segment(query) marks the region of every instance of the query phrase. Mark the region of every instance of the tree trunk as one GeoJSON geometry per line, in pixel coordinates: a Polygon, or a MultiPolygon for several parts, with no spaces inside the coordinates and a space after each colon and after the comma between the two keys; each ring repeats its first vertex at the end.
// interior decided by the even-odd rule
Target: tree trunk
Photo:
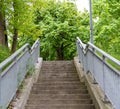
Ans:
{"type": "Polygon", "coordinates": [[[18,18],[17,7],[18,5],[16,0],[13,0],[13,4],[14,14],[14,28],[13,39],[11,52],[14,53],[16,50],[17,43],[18,33],[18,26],[17,28],[18,24],[18,18]]]}
{"type": "Polygon", "coordinates": [[[14,29],[14,33],[13,37],[12,48],[11,52],[14,53],[16,50],[17,42],[18,34],[18,30],[16,29],[14,29]]]}
{"type": "Polygon", "coordinates": [[[63,49],[63,43],[60,48],[57,48],[57,60],[64,60],[64,56],[63,49]]]}
{"type": "Polygon", "coordinates": [[[5,36],[5,46],[8,47],[8,41],[7,30],[6,25],[6,21],[4,19],[4,28],[5,34],[4,32],[5,36]]]}
{"type": "Polygon", "coordinates": [[[5,45],[7,44],[5,44],[5,40],[4,27],[4,21],[3,16],[1,10],[0,12],[0,44],[5,45]]]}

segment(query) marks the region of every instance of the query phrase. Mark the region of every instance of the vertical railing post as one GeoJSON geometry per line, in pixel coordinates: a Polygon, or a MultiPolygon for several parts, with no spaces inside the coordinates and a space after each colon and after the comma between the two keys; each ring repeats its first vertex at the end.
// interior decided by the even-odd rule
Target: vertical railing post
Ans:
{"type": "Polygon", "coordinates": [[[88,44],[84,50],[85,63],[85,69],[84,69],[87,74],[88,72],[88,56],[86,52],[86,49],[88,49],[88,44]]]}
{"type": "MultiPolygon", "coordinates": [[[[103,76],[103,86],[104,90],[103,88],[104,92],[105,92],[105,73],[104,68],[105,56],[104,55],[102,56],[103,62],[103,70],[102,68],[103,76]]],[[[104,95],[103,101],[105,101],[106,97],[105,98],[105,94],[104,95]]]]}
{"type": "Polygon", "coordinates": [[[38,53],[38,59],[40,55],[40,42],[39,40],[38,47],[38,51],[37,49],[38,53]]]}
{"type": "Polygon", "coordinates": [[[94,64],[95,66],[94,57],[95,53],[95,49],[93,48],[92,47],[93,57],[93,84],[97,84],[95,77],[95,70],[94,72],[95,69],[94,64]]]}
{"type": "Polygon", "coordinates": [[[104,92],[104,96],[103,101],[105,102],[109,102],[107,97],[105,93],[106,93],[106,89],[105,78],[106,78],[105,73],[105,67],[104,69],[105,65],[106,58],[103,54],[102,58],[103,60],[103,70],[102,68],[103,72],[102,70],[103,74],[103,86],[104,90],[103,88],[104,92]]]}
{"type": "Polygon", "coordinates": [[[85,54],[85,72],[88,73],[88,56],[89,55],[85,54]]]}
{"type": "Polygon", "coordinates": [[[78,56],[79,60],[79,64],[80,62],[80,55],[79,44],[78,40],[76,38],[76,43],[78,56]]]}

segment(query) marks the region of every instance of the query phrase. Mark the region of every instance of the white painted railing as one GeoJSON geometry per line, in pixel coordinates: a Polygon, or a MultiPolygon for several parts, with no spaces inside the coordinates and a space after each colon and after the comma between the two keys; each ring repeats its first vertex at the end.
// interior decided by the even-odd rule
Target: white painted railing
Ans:
{"type": "Polygon", "coordinates": [[[76,43],[77,45],[77,49],[79,57],[79,60],[83,66],[84,71],[86,72],[90,72],[94,77],[94,82],[96,81],[101,87],[105,94],[105,100],[108,99],[112,104],[115,109],[120,109],[120,71],[116,68],[120,68],[120,61],[119,61],[103,51],[94,45],[90,43],[86,44],[86,45],[82,43],[82,41],[77,37],[76,43]],[[117,67],[113,67],[112,63],[113,64],[117,67]]]}
{"type": "Polygon", "coordinates": [[[26,74],[30,69],[34,67],[35,63],[36,63],[39,56],[40,44],[39,40],[36,40],[36,41],[31,48],[29,44],[26,44],[18,50],[3,62],[1,63],[0,64],[0,109],[6,109],[10,102],[14,96],[19,86],[23,80],[26,74]]]}

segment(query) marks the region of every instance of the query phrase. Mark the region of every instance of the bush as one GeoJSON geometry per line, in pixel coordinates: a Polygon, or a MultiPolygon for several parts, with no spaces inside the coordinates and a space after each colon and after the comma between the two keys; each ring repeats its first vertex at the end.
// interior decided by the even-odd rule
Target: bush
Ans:
{"type": "Polygon", "coordinates": [[[0,45],[0,63],[6,59],[6,58],[10,56],[10,53],[9,49],[4,46],[0,45]]]}

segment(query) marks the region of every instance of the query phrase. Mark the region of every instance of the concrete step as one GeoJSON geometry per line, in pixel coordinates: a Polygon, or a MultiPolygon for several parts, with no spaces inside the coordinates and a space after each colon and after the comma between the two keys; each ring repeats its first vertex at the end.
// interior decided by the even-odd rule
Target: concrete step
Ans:
{"type": "Polygon", "coordinates": [[[50,81],[45,81],[39,82],[38,80],[38,82],[34,84],[41,86],[47,86],[45,87],[50,86],[72,86],[70,87],[76,86],[81,87],[79,86],[84,86],[85,84],[84,83],[72,81],[73,82],[65,81],[52,81],[54,82],[50,81]]]}
{"type": "Polygon", "coordinates": [[[92,104],[76,104],[78,105],[74,104],[62,105],[57,104],[55,105],[46,105],[48,104],[42,106],[40,105],[35,106],[37,105],[30,105],[26,106],[26,109],[95,109],[94,105],[92,104]]]}
{"type": "Polygon", "coordinates": [[[63,79],[65,78],[59,79],[60,78],[56,79],[50,79],[52,80],[48,79],[38,79],[38,81],[36,82],[41,83],[47,84],[47,83],[51,84],[49,83],[53,84],[51,83],[56,84],[63,84],[61,83],[65,84],[69,84],[68,85],[71,83],[72,84],[79,83],[79,81],[75,79],[76,80],[63,79]]]}
{"type": "Polygon", "coordinates": [[[52,80],[48,81],[44,80],[40,80],[38,79],[37,83],[42,84],[47,84],[45,85],[49,84],[47,85],[52,84],[68,84],[69,86],[69,84],[73,85],[78,84],[76,85],[84,84],[79,82],[81,81],[76,80],[72,81],[64,81],[58,80],[56,81],[52,80]]]}
{"type": "Polygon", "coordinates": [[[34,99],[34,101],[32,100],[28,100],[27,104],[33,105],[37,105],[41,104],[44,105],[42,104],[46,105],[46,104],[48,105],[53,104],[51,105],[60,104],[58,105],[62,104],[60,105],[67,104],[82,104],[80,103],[85,104],[92,104],[92,100],[90,99],[85,99],[71,100],[42,100],[34,99]]]}
{"type": "Polygon", "coordinates": [[[52,78],[57,77],[64,77],[73,78],[77,78],[79,77],[75,74],[71,74],[63,73],[54,73],[56,74],[52,73],[44,73],[40,75],[39,78],[45,77],[49,78],[47,77],[54,77],[52,78]]]}
{"type": "Polygon", "coordinates": [[[38,81],[44,80],[49,81],[79,81],[79,78],[76,78],[72,77],[74,78],[61,77],[50,77],[52,78],[42,77],[44,78],[39,78],[38,81]]]}
{"type": "Polygon", "coordinates": [[[29,99],[30,100],[38,99],[39,100],[53,100],[53,99],[55,100],[60,99],[58,100],[62,99],[61,100],[65,99],[63,100],[75,99],[73,100],[82,99],[90,99],[90,95],[88,94],[30,94],[29,99]]]}
{"type": "Polygon", "coordinates": [[[49,68],[44,68],[46,69],[42,69],[40,73],[53,73],[54,74],[59,73],[57,74],[62,73],[68,73],[69,74],[70,73],[75,74],[76,72],[76,70],[74,69],[69,70],[65,69],[61,69],[57,68],[59,69],[49,68]]]}
{"type": "Polygon", "coordinates": [[[40,94],[38,93],[43,94],[62,94],[60,93],[65,94],[87,94],[88,92],[88,90],[84,89],[76,89],[72,90],[66,89],[57,90],[59,89],[52,90],[46,89],[48,90],[40,90],[36,89],[38,90],[32,90],[31,93],[34,94],[40,94]]]}
{"type": "Polygon", "coordinates": [[[53,89],[59,89],[57,90],[64,89],[70,89],[68,90],[75,89],[86,89],[88,88],[84,85],[47,85],[49,86],[44,85],[34,84],[33,87],[33,89],[41,89],[39,90],[44,89],[42,90],[48,89],[52,90],[53,89]]]}
{"type": "Polygon", "coordinates": [[[77,91],[82,91],[80,90],[86,91],[87,90],[86,86],[82,86],[81,84],[81,87],[77,87],[73,86],[74,87],[68,86],[63,86],[65,85],[59,86],[61,85],[51,86],[47,86],[43,85],[45,86],[41,85],[43,86],[38,85],[34,85],[32,89],[34,91],[35,91],[39,90],[37,91],[41,90],[40,91],[44,90],[44,91],[48,90],[53,91],[72,91],[70,90],[77,91]]]}
{"type": "Polygon", "coordinates": [[[86,88],[85,83],[81,82],[80,81],[75,68],[73,61],[44,61],[42,66],[42,70],[39,75],[37,83],[34,83],[28,100],[25,109],[95,109],[89,94],[88,93],[87,86],[86,88]]]}

